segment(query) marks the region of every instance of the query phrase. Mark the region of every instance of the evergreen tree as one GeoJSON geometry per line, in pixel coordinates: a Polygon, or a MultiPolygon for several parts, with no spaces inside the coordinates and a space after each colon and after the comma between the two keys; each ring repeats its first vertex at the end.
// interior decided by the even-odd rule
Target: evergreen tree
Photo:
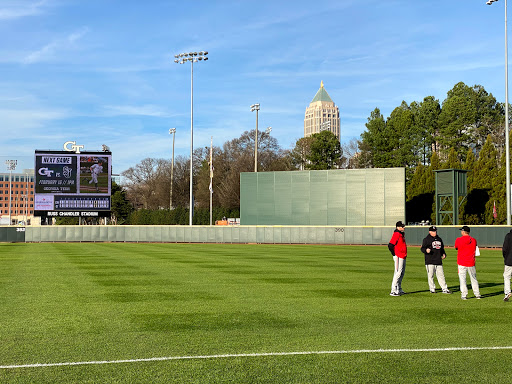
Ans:
{"type": "Polygon", "coordinates": [[[364,163],[366,168],[383,168],[391,166],[390,161],[391,156],[390,152],[392,147],[390,143],[391,138],[386,129],[386,123],[383,116],[378,108],[376,108],[371,113],[365,126],[368,129],[361,134],[360,149],[361,150],[360,155],[361,160],[359,164],[364,163]]]}
{"type": "Polygon", "coordinates": [[[436,99],[432,96],[428,96],[419,104],[418,108],[414,108],[415,116],[415,123],[418,129],[418,133],[420,136],[420,146],[418,154],[421,160],[422,164],[427,165],[430,157],[433,151],[437,151],[437,143],[435,139],[438,133],[439,121],[439,116],[441,112],[441,107],[438,99],[436,99]]]}
{"type": "Polygon", "coordinates": [[[309,156],[307,156],[307,161],[306,168],[313,170],[323,170],[340,168],[342,157],[341,146],[339,140],[332,132],[326,130],[312,135],[312,139],[309,156]]]}

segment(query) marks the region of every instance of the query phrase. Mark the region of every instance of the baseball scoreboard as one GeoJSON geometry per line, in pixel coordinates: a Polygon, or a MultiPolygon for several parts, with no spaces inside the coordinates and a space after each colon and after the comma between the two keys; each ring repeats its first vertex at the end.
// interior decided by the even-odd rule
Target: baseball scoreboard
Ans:
{"type": "Polygon", "coordinates": [[[78,146],[73,142],[66,142],[64,146],[65,151],[35,150],[34,211],[34,216],[51,217],[101,217],[110,216],[111,204],[111,181],[112,155],[110,151],[79,151],[84,146],[78,146]]]}

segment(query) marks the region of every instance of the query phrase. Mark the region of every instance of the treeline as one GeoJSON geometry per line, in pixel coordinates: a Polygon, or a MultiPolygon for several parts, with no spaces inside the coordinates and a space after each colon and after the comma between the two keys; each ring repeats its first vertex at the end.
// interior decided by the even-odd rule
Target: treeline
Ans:
{"type": "Polygon", "coordinates": [[[359,151],[356,166],[361,168],[372,167],[405,167],[407,176],[407,221],[429,220],[435,222],[435,203],[434,199],[435,187],[435,170],[452,168],[468,170],[468,194],[467,199],[459,201],[461,205],[460,221],[469,224],[502,224],[506,222],[505,177],[505,105],[499,102],[480,85],[470,87],[461,82],[455,85],[447,94],[447,98],[440,104],[438,100],[431,96],[427,97],[421,102],[413,102],[409,105],[405,102],[393,110],[386,120],[377,108],[373,111],[366,124],[367,129],[362,135],[358,145],[359,151]]]}
{"type": "MultiPolygon", "coordinates": [[[[297,140],[294,148],[287,150],[281,148],[276,139],[264,132],[258,132],[258,171],[285,171],[305,169],[369,168],[406,167],[407,221],[435,220],[434,192],[435,188],[434,170],[451,168],[468,169],[468,197],[462,202],[461,221],[468,224],[501,224],[506,222],[504,142],[505,142],[504,104],[499,102],[480,85],[468,86],[461,82],[451,89],[442,103],[430,95],[421,101],[408,104],[404,101],[386,119],[377,107],[372,111],[359,140],[353,140],[341,146],[333,134],[327,131],[297,140]],[[497,216],[493,216],[495,203],[497,216]]],[[[171,202],[171,160],[147,158],[122,173],[124,197],[136,211],[121,215],[122,222],[153,223],[166,221],[182,224],[183,211],[188,211],[190,159],[179,155],[174,162],[171,202]]],[[[254,130],[244,132],[240,137],[213,148],[213,208],[231,211],[240,209],[240,172],[254,172],[254,130]]],[[[202,224],[202,209],[209,213],[210,195],[209,188],[210,182],[209,147],[194,150],[193,180],[195,216],[202,224]]],[[[188,215],[184,223],[188,224],[188,215]]]]}
{"type": "MultiPolygon", "coordinates": [[[[134,211],[129,215],[127,222],[131,225],[189,225],[189,212],[188,208],[181,207],[177,207],[172,210],[154,210],[142,209],[134,211]]],[[[240,212],[238,209],[212,208],[212,224],[215,224],[215,221],[225,218],[240,218],[240,212]]],[[[205,208],[196,208],[194,211],[192,225],[210,225],[210,210],[205,208]]]]}

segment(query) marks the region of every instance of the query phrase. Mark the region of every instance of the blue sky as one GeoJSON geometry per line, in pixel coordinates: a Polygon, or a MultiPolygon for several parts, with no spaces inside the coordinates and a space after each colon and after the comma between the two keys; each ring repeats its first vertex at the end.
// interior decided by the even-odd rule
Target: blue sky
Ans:
{"type": "Polygon", "coordinates": [[[303,134],[304,111],[323,82],[327,91],[340,110],[342,143],[359,137],[372,110],[377,106],[386,117],[404,100],[410,103],[431,95],[443,101],[447,92],[460,80],[468,85],[481,84],[501,102],[505,101],[504,66],[504,0],[487,7],[484,0],[374,0],[260,1],[86,0],[0,0],[0,146],[0,171],[5,171],[4,159],[19,158],[21,166],[32,167],[34,149],[61,149],[65,141],[73,140],[91,150],[99,150],[104,143],[113,150],[113,173],[120,173],[147,157],[171,159],[173,138],[168,132],[171,127],[177,128],[175,154],[188,156],[190,149],[190,64],[178,65],[173,62],[176,53],[206,50],[210,60],[194,64],[194,147],[210,146],[210,136],[217,147],[255,127],[255,113],[250,111],[251,104],[260,103],[259,128],[272,127],[272,134],[283,148],[291,148],[303,134]]]}

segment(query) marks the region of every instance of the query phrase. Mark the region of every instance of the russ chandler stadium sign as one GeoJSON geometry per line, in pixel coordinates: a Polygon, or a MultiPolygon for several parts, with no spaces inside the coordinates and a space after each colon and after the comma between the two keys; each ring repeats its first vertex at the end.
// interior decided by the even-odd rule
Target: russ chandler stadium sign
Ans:
{"type": "Polygon", "coordinates": [[[69,141],[64,144],[64,151],[50,151],[35,150],[35,199],[34,210],[36,216],[63,217],[81,217],[110,216],[112,153],[108,151],[83,151],[84,146],[73,141],[69,141]]]}

